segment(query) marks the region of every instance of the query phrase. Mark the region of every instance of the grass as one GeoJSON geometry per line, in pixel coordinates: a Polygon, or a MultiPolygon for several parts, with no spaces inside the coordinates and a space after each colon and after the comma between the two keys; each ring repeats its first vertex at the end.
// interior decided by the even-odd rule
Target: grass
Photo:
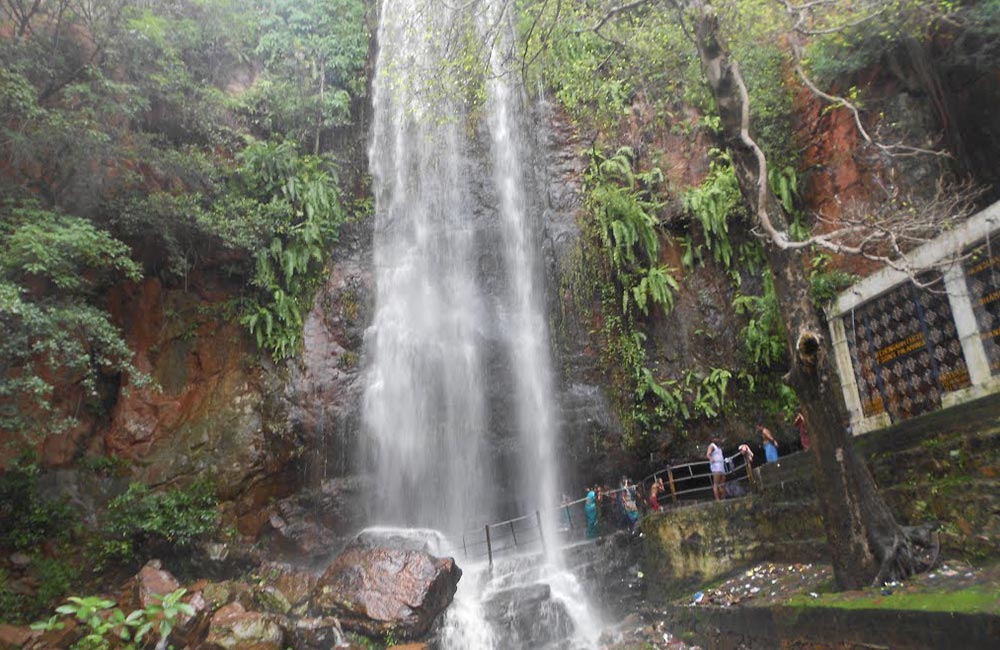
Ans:
{"type": "Polygon", "coordinates": [[[805,594],[796,595],[785,602],[788,607],[827,607],[854,610],[883,609],[894,610],[908,610],[932,612],[952,612],[966,614],[984,613],[1000,615],[1000,586],[976,586],[953,591],[935,591],[915,593],[900,592],[884,595],[881,591],[861,592],[823,593],[817,599],[805,594]]]}

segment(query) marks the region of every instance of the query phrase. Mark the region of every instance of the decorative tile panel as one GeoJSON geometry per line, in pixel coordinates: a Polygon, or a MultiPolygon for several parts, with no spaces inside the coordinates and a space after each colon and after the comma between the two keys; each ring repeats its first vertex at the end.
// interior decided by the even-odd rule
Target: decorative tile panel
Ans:
{"type": "Polygon", "coordinates": [[[990,367],[991,375],[1000,375],[1000,251],[994,251],[992,245],[983,245],[971,250],[963,265],[968,289],[979,332],[990,367]]]}
{"type": "MultiPolygon", "coordinates": [[[[934,282],[938,290],[922,290],[910,283],[900,285],[843,315],[846,336],[865,418],[887,412],[894,421],[911,417],[940,407],[942,394],[970,386],[969,376],[947,295],[943,291],[943,282],[934,282]]],[[[922,280],[941,280],[940,273],[922,280]]]]}

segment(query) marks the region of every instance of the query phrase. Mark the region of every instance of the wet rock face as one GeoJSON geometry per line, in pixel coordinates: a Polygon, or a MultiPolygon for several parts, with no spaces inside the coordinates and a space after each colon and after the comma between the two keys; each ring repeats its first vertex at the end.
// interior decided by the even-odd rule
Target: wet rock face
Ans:
{"type": "Polygon", "coordinates": [[[218,610],[213,616],[205,643],[202,647],[214,650],[221,648],[227,650],[282,650],[285,633],[275,616],[247,610],[239,603],[231,603],[218,610]]]}
{"type": "Polygon", "coordinates": [[[423,551],[355,544],[350,546],[333,562],[320,579],[311,599],[312,608],[317,614],[338,617],[345,629],[353,630],[372,637],[379,637],[391,632],[400,638],[417,638],[427,633],[436,617],[450,604],[462,573],[452,558],[437,558],[423,551]]]}
{"type": "Polygon", "coordinates": [[[370,483],[359,477],[345,477],[323,480],[318,488],[310,488],[278,502],[270,512],[264,535],[271,543],[273,549],[289,557],[307,561],[330,555],[343,546],[345,539],[364,523],[367,515],[366,493],[370,493],[370,483]]]}
{"type": "Polygon", "coordinates": [[[172,485],[209,475],[218,487],[221,499],[234,502],[238,525],[243,533],[256,534],[260,523],[255,518],[261,504],[289,493],[297,482],[289,469],[297,444],[285,428],[281,402],[273,398],[277,377],[252,362],[259,355],[241,325],[226,313],[227,288],[213,285],[211,279],[200,279],[185,291],[165,287],[155,278],[119,288],[110,297],[110,308],[135,354],[135,366],[154,380],[150,386],[130,386],[119,395],[103,438],[103,452],[130,460],[139,479],[151,485],[172,485]]]}
{"type": "Polygon", "coordinates": [[[498,637],[499,647],[512,648],[543,647],[569,638],[574,633],[574,625],[563,603],[552,599],[549,584],[535,584],[506,590],[498,593],[483,604],[486,618],[491,624],[498,637]]]}
{"type": "Polygon", "coordinates": [[[590,601],[602,614],[605,620],[617,620],[638,609],[645,600],[646,586],[642,571],[642,541],[639,536],[625,531],[619,531],[611,535],[601,538],[595,544],[579,545],[566,550],[566,563],[571,567],[586,591],[590,601]]]}
{"type": "Polygon", "coordinates": [[[375,293],[372,242],[374,218],[344,226],[340,241],[332,253],[331,271],[304,323],[302,360],[292,367],[283,398],[288,406],[288,421],[290,428],[306,441],[306,485],[317,486],[327,479],[345,476],[354,466],[352,457],[360,428],[364,386],[361,359],[364,331],[372,320],[375,293]]]}
{"type": "MultiPolygon", "coordinates": [[[[581,177],[587,165],[574,129],[567,117],[548,105],[541,105],[534,115],[536,143],[534,149],[538,158],[533,165],[546,191],[540,202],[545,286],[561,429],[564,472],[572,472],[572,468],[593,467],[604,460],[595,451],[590,441],[620,434],[621,426],[607,394],[606,381],[600,368],[599,346],[591,333],[595,326],[587,314],[576,313],[569,280],[579,262],[576,255],[581,235],[578,221],[582,207],[581,177]]],[[[567,473],[563,483],[577,486],[584,478],[567,473]]]]}

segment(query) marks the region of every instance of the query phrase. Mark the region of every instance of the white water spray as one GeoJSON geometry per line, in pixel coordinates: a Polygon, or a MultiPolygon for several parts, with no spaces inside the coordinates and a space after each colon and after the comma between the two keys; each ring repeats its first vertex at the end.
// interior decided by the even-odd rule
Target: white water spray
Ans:
{"type": "MultiPolygon", "coordinates": [[[[376,314],[366,338],[369,365],[364,401],[365,455],[378,482],[370,510],[374,521],[392,525],[434,527],[453,536],[485,522],[555,507],[558,464],[553,452],[558,429],[539,257],[539,187],[525,162],[531,158],[526,99],[516,77],[504,69],[505,53],[515,42],[509,3],[490,0],[454,7],[432,0],[382,0],[378,33],[379,51],[373,90],[374,120],[370,159],[375,197],[376,314]],[[470,42],[493,45],[480,79],[461,78],[452,64],[463,56],[470,42]],[[471,109],[479,88],[485,96],[481,112],[471,109]]],[[[543,647],[515,621],[499,630],[495,621],[524,606],[523,593],[539,604],[529,613],[549,629],[575,630],[576,646],[587,646],[595,635],[582,593],[571,574],[558,568],[553,519],[541,516],[543,537],[550,541],[548,557],[505,561],[488,573],[485,566],[468,565],[442,631],[443,647],[458,650],[543,647]]]]}

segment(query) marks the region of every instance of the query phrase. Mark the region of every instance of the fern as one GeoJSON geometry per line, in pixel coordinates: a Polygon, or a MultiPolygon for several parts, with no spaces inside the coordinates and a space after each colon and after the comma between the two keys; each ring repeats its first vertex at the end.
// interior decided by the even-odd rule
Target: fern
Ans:
{"type": "MultiPolygon", "coordinates": [[[[683,202],[685,208],[700,225],[704,236],[705,246],[712,254],[714,260],[728,270],[732,262],[733,250],[729,239],[728,224],[730,218],[742,214],[742,197],[729,154],[714,150],[709,173],[701,185],[688,191],[684,196],[683,202]]],[[[688,259],[693,267],[694,256],[689,254],[688,259]]]]}
{"type": "Polygon", "coordinates": [[[294,355],[301,341],[303,318],[323,267],[329,247],[337,239],[339,226],[344,219],[334,176],[327,162],[317,156],[300,156],[291,143],[254,143],[240,154],[241,177],[247,192],[286,215],[286,222],[266,247],[257,252],[253,284],[260,290],[258,299],[248,304],[241,319],[242,324],[254,335],[259,346],[270,351],[276,360],[294,355]]]}
{"type": "Polygon", "coordinates": [[[661,305],[668,312],[672,310],[674,305],[674,292],[679,291],[679,284],[672,274],[672,268],[665,266],[659,266],[648,269],[646,274],[632,290],[635,302],[643,314],[648,314],[647,303],[661,305]]]}

